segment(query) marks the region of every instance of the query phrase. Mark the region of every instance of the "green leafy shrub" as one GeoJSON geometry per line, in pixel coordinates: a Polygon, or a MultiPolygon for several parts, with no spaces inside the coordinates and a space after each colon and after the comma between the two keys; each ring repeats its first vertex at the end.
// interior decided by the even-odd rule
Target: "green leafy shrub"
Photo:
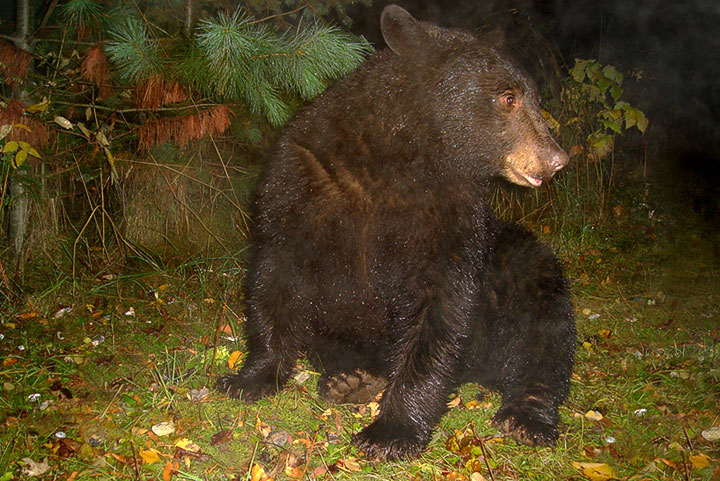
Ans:
{"type": "Polygon", "coordinates": [[[623,99],[623,75],[612,65],[603,66],[595,60],[576,59],[574,65],[563,79],[559,95],[549,100],[543,113],[550,128],[571,157],[571,162],[565,169],[557,174],[551,183],[541,189],[530,192],[522,192],[517,189],[506,190],[499,187],[493,198],[494,204],[502,216],[514,219],[542,219],[547,224],[555,222],[566,227],[569,220],[579,229],[601,222],[604,218],[612,192],[616,162],[616,141],[619,136],[624,136],[632,129],[644,134],[648,126],[648,120],[642,112],[623,99]]]}

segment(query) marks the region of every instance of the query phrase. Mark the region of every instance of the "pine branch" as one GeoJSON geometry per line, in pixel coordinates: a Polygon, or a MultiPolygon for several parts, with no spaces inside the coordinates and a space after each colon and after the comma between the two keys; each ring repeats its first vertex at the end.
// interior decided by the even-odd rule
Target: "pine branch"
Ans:
{"type": "Polygon", "coordinates": [[[162,64],[158,42],[148,36],[144,24],[134,17],[127,17],[123,23],[117,25],[109,31],[109,35],[111,39],[106,45],[105,50],[110,60],[118,67],[120,76],[123,80],[134,83],[146,78],[160,73],[162,64]]]}
{"type": "Polygon", "coordinates": [[[98,22],[102,9],[102,5],[98,2],[94,0],[70,0],[60,7],[59,10],[65,22],[70,26],[80,31],[84,31],[88,25],[98,22]]]}
{"type": "Polygon", "coordinates": [[[239,10],[232,15],[222,14],[213,19],[201,21],[197,27],[193,49],[182,63],[181,71],[189,83],[202,92],[229,100],[243,100],[247,102],[252,112],[266,117],[274,125],[281,125],[290,117],[291,110],[286,98],[287,94],[309,100],[323,91],[328,81],[345,74],[357,66],[371,50],[368,44],[336,28],[315,23],[293,35],[278,33],[253,20],[239,10]]]}

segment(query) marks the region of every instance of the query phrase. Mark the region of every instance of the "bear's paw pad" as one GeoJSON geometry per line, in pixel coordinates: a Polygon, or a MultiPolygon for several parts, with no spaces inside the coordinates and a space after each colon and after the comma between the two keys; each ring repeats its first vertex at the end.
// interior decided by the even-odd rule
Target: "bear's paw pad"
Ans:
{"type": "Polygon", "coordinates": [[[384,377],[371,374],[362,370],[358,369],[348,373],[340,373],[330,376],[323,376],[320,380],[318,386],[318,394],[324,400],[340,404],[365,404],[373,401],[380,392],[385,388],[387,381],[384,377]]]}

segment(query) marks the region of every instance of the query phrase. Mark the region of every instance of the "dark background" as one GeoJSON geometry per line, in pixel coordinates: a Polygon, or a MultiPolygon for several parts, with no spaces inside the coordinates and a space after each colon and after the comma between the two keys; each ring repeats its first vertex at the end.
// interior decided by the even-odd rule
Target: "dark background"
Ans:
{"type": "MultiPolygon", "coordinates": [[[[575,58],[593,58],[604,64],[614,65],[625,74],[625,99],[645,112],[651,123],[646,136],[648,143],[648,181],[662,202],[670,202],[696,210],[711,226],[720,227],[720,83],[720,2],[708,0],[653,0],[637,1],[615,0],[561,0],[473,1],[441,2],[429,0],[374,1],[372,8],[355,8],[353,29],[378,46],[382,45],[379,29],[379,14],[385,4],[398,3],[418,18],[446,25],[480,31],[501,29],[536,76],[553,66],[547,57],[552,53],[566,67],[572,67],[575,58]]],[[[627,146],[630,155],[639,155],[637,146],[627,146]]]]}

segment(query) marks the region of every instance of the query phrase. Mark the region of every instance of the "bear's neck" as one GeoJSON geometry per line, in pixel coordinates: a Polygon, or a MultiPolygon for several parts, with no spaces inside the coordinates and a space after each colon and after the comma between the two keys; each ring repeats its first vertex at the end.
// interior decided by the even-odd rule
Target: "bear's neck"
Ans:
{"type": "MultiPolygon", "coordinates": [[[[286,141],[299,145],[311,152],[330,171],[335,166],[375,178],[412,178],[423,184],[446,188],[450,185],[471,182],[475,189],[485,189],[490,175],[480,171],[475,178],[469,179],[466,172],[453,172],[452,164],[458,160],[451,157],[432,118],[428,102],[431,92],[417,91],[418,83],[412,76],[415,69],[410,70],[388,51],[383,51],[370,58],[363,67],[337,82],[318,98],[294,120],[284,136],[286,141]]],[[[478,158],[478,165],[482,165],[482,160],[478,158]]]]}

